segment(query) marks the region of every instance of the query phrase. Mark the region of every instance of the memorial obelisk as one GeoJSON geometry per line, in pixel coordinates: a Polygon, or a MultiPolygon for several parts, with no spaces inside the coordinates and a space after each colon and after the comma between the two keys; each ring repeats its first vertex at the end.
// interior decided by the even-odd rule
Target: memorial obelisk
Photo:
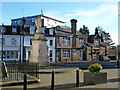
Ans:
{"type": "Polygon", "coordinates": [[[35,19],[35,22],[37,29],[35,34],[31,41],[32,41],[31,49],[30,50],[30,55],[31,53],[29,62],[35,62],[39,64],[39,66],[48,66],[49,65],[48,56],[48,49],[46,43],[47,40],[46,39],[43,32],[41,30],[41,16],[37,16],[39,17],[35,19]]]}

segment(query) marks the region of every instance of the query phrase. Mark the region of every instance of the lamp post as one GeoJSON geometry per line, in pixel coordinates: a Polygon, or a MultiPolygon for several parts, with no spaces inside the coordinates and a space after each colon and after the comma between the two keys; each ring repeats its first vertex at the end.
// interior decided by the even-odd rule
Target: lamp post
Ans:
{"type": "Polygon", "coordinates": [[[2,43],[1,55],[1,60],[3,63],[3,23],[2,25],[2,40],[1,45],[2,43]]]}

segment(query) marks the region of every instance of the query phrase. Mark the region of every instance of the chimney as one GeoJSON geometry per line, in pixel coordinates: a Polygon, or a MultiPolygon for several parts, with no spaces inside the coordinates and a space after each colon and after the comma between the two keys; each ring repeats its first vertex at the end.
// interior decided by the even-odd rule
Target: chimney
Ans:
{"type": "Polygon", "coordinates": [[[41,10],[41,15],[43,15],[43,10],[41,10]]]}
{"type": "Polygon", "coordinates": [[[77,21],[78,20],[74,19],[69,20],[71,21],[71,31],[73,35],[72,40],[72,48],[74,48],[75,50],[76,46],[76,25],[77,21]]]}
{"type": "Polygon", "coordinates": [[[72,19],[70,20],[71,22],[71,31],[73,34],[73,36],[76,36],[76,32],[77,24],[76,26],[77,20],[76,19],[72,19]]]}

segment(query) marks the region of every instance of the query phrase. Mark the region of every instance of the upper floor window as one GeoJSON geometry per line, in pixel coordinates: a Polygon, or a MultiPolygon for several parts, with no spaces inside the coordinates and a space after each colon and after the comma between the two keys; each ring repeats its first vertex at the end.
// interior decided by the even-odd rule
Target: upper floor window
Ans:
{"type": "Polygon", "coordinates": [[[63,45],[70,45],[70,38],[63,38],[63,45]]]}
{"type": "Polygon", "coordinates": [[[34,27],[31,27],[30,30],[30,34],[34,34],[34,27]]]}
{"type": "Polygon", "coordinates": [[[53,44],[53,40],[50,40],[50,46],[54,45],[53,44]]]}
{"type": "Polygon", "coordinates": [[[1,27],[1,32],[4,33],[6,32],[6,28],[5,27],[1,27]]]}
{"type": "Polygon", "coordinates": [[[85,39],[80,39],[79,41],[79,45],[85,46],[83,45],[85,45],[85,39]]]}
{"type": "Polygon", "coordinates": [[[53,29],[52,28],[48,31],[50,31],[50,35],[53,35],[53,29]]]}
{"type": "Polygon", "coordinates": [[[61,44],[59,42],[59,36],[57,39],[57,44],[61,44]]]}
{"type": "Polygon", "coordinates": [[[12,38],[12,45],[16,45],[17,43],[16,42],[16,38],[12,38]]]}
{"type": "Polygon", "coordinates": [[[96,40],[94,41],[95,47],[96,48],[100,48],[100,40],[96,40]]]}
{"type": "Polygon", "coordinates": [[[35,22],[35,18],[32,18],[32,22],[35,22]]]}
{"type": "Polygon", "coordinates": [[[70,50],[63,50],[63,57],[70,57],[70,50]]]}
{"type": "Polygon", "coordinates": [[[12,32],[14,33],[18,31],[17,30],[16,28],[12,28],[12,32]]]}

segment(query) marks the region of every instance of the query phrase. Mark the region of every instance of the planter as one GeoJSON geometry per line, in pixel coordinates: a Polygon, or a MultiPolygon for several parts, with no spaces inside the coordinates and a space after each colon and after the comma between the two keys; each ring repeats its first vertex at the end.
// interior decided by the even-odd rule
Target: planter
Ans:
{"type": "Polygon", "coordinates": [[[91,85],[94,84],[98,84],[107,83],[107,73],[105,72],[96,73],[88,72],[84,72],[84,83],[87,84],[91,85]]]}

